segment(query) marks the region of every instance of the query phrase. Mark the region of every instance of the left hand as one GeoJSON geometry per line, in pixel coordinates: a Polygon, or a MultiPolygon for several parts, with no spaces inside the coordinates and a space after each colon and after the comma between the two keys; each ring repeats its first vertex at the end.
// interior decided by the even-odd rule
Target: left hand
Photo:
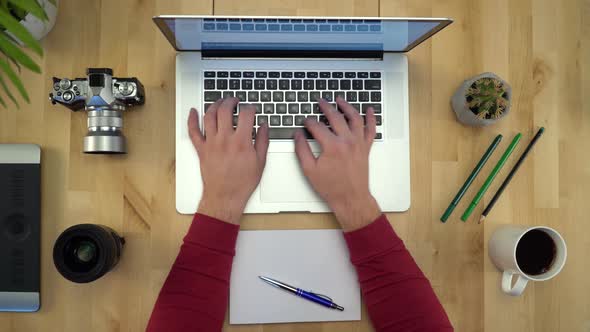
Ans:
{"type": "Polygon", "coordinates": [[[255,119],[255,108],[250,105],[241,105],[239,115],[237,129],[233,129],[233,112],[239,101],[236,97],[223,100],[219,100],[208,108],[204,116],[205,138],[201,133],[196,109],[191,109],[188,121],[189,135],[200,159],[200,166],[203,183],[203,193],[197,212],[234,224],[238,224],[246,204],[255,189],[259,183],[265,166],[269,142],[267,125],[260,127],[257,133],[255,143],[252,143],[252,131],[255,119]]]}

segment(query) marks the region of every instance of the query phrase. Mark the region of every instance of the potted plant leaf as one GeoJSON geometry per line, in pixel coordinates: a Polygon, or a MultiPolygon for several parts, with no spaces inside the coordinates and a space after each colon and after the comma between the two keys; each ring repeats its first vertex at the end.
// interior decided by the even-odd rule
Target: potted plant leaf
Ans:
{"type": "Polygon", "coordinates": [[[451,103],[458,120],[464,124],[474,126],[486,126],[494,123],[508,114],[510,110],[511,96],[511,87],[502,79],[496,75],[488,72],[474,77],[463,82],[451,99],[451,103]]]}
{"type": "Polygon", "coordinates": [[[14,86],[25,101],[29,103],[29,96],[18,74],[22,67],[37,73],[41,73],[40,66],[21,48],[27,48],[39,56],[43,56],[43,50],[38,40],[45,36],[52,28],[57,15],[57,0],[0,0],[0,52],[5,56],[0,58],[0,86],[5,96],[0,96],[0,105],[7,107],[4,97],[8,97],[18,108],[18,103],[9,86],[9,82],[14,86]]]}

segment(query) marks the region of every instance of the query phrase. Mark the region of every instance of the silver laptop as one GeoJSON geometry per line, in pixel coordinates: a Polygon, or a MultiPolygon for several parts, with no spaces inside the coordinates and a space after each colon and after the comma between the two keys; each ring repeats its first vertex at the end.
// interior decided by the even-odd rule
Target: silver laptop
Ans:
{"type": "MultiPolygon", "coordinates": [[[[315,101],[320,97],[332,102],[340,95],[364,114],[368,106],[376,110],[378,130],[370,156],[370,189],[384,212],[406,211],[410,205],[409,113],[408,98],[408,65],[405,53],[451,23],[451,19],[441,18],[280,17],[180,16],[154,16],[154,21],[178,53],[176,59],[176,207],[179,213],[190,214],[195,212],[202,193],[202,185],[198,157],[188,136],[186,124],[190,108],[195,106],[201,114],[210,104],[222,97],[238,97],[241,102],[254,104],[257,110],[256,130],[262,123],[268,123],[271,142],[266,166],[261,182],[246,206],[246,213],[313,212],[328,212],[329,208],[313,190],[301,172],[294,150],[293,132],[302,126],[306,116],[325,121],[315,101]]],[[[311,149],[319,155],[321,147],[309,136],[311,149]]]]}

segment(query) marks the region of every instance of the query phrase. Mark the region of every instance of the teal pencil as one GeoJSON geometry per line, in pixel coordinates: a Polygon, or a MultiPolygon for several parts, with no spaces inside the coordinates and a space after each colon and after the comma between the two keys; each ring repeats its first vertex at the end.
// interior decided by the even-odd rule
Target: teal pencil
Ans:
{"type": "Polygon", "coordinates": [[[467,209],[466,209],[461,218],[462,221],[466,221],[482,198],[485,193],[509,157],[512,153],[519,142],[523,134],[518,133],[514,138],[491,172],[481,188],[480,189],[467,209]]]}

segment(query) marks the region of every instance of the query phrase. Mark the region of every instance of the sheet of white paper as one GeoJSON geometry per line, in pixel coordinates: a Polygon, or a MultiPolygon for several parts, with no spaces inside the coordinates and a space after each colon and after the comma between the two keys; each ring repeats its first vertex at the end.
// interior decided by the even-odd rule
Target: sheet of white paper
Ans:
{"type": "Polygon", "coordinates": [[[230,284],[230,324],[247,324],[266,323],[361,320],[361,305],[360,290],[356,273],[349,259],[349,255],[341,230],[290,230],[288,231],[241,231],[238,237],[230,284]],[[342,312],[327,308],[274,287],[261,280],[257,276],[266,276],[298,288],[329,296],[336,303],[344,307],[342,312]]]}

